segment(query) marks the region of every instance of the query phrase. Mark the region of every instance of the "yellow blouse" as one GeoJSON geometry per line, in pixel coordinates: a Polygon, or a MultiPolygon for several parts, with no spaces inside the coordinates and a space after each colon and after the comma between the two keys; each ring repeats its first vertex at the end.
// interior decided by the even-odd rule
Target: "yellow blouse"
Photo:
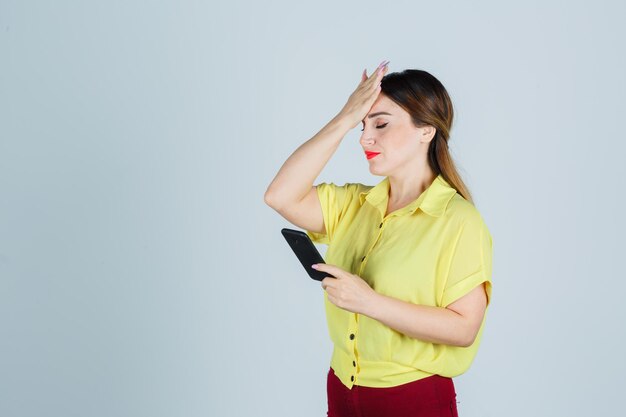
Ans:
{"type": "MultiPolygon", "coordinates": [[[[327,234],[305,231],[314,242],[328,244],[325,261],[361,277],[378,293],[416,304],[445,307],[469,292],[478,285],[485,282],[488,306],[491,298],[492,240],[489,230],[475,206],[466,200],[439,175],[418,198],[406,206],[384,216],[387,208],[389,189],[388,176],[374,187],[352,182],[341,186],[329,182],[316,185],[327,234]]],[[[474,343],[469,348],[426,342],[405,335],[369,317],[341,309],[329,301],[325,290],[324,295],[327,321],[330,338],[334,344],[331,366],[344,385],[350,388],[355,385],[374,387],[388,387],[403,384],[435,374],[450,377],[460,375],[468,369],[477,352],[485,323],[484,318],[474,343]]]]}

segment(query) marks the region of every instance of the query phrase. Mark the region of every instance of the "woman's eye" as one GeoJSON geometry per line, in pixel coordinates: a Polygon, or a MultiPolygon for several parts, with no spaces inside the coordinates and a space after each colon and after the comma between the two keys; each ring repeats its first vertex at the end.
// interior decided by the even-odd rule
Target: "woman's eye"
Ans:
{"type": "MultiPolygon", "coordinates": [[[[385,127],[388,123],[386,123],[384,124],[381,125],[375,127],[379,129],[380,129],[385,127]]],[[[361,131],[364,131],[364,129],[361,129],[361,131]]]]}

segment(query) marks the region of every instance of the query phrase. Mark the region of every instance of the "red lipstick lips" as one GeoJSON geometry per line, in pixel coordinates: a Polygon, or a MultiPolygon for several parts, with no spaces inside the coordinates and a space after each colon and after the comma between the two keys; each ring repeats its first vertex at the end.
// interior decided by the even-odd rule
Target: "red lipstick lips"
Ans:
{"type": "Polygon", "coordinates": [[[379,152],[373,152],[365,151],[366,156],[368,160],[373,158],[379,154],[379,152]]]}

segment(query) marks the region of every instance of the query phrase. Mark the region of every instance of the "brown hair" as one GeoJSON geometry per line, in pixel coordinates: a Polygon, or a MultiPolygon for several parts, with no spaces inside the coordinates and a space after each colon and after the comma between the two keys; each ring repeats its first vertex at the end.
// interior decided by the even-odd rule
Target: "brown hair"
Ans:
{"type": "Polygon", "coordinates": [[[448,145],[453,118],[453,109],[452,102],[445,88],[439,80],[426,71],[414,69],[408,69],[401,72],[393,72],[385,75],[381,82],[381,92],[409,113],[415,126],[420,127],[427,125],[435,127],[436,131],[435,135],[431,141],[428,150],[427,159],[430,166],[436,175],[441,175],[461,196],[473,204],[471,194],[460,176],[449,152],[448,145]]]}

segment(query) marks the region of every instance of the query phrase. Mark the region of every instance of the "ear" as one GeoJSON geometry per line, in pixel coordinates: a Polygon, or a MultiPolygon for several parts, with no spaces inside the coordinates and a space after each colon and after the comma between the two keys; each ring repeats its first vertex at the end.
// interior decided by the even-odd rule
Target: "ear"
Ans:
{"type": "Polygon", "coordinates": [[[426,143],[430,142],[434,137],[436,133],[436,128],[431,125],[427,125],[422,128],[421,129],[420,141],[426,143]]]}

